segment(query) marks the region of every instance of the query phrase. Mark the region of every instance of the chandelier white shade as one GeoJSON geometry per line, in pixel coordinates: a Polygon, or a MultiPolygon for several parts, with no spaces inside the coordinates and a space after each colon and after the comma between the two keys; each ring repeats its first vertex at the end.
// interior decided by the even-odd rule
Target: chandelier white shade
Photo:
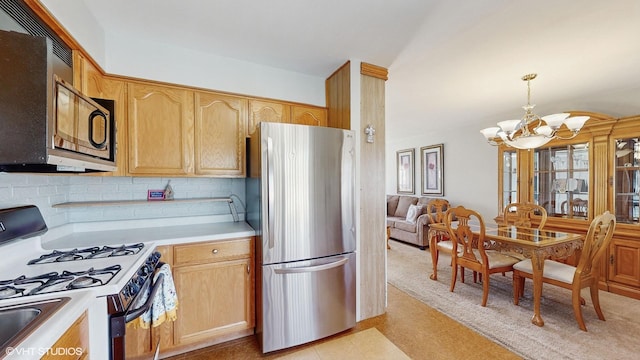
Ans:
{"type": "Polygon", "coordinates": [[[575,137],[588,119],[588,116],[578,116],[570,117],[570,113],[559,113],[540,117],[532,112],[535,105],[530,104],[530,81],[536,78],[537,74],[528,74],[522,77],[522,81],[527,81],[528,94],[527,99],[527,105],[522,107],[525,111],[524,116],[520,119],[502,121],[498,122],[496,127],[491,127],[479,130],[491,145],[496,145],[505,144],[511,147],[522,149],[531,149],[541,147],[550,141],[555,138],[568,139],[575,137]],[[563,124],[571,132],[571,136],[567,137],[560,137],[557,133],[563,124]]]}

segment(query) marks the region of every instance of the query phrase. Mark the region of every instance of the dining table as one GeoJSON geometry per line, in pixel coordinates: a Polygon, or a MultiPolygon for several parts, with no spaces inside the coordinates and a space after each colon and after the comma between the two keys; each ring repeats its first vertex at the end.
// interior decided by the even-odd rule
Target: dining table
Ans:
{"type": "MultiPolygon", "coordinates": [[[[534,312],[531,322],[538,326],[543,326],[544,322],[540,313],[540,306],[542,294],[544,266],[545,259],[560,259],[569,257],[577,250],[582,248],[585,235],[558,231],[498,224],[485,224],[485,248],[513,254],[519,254],[525,258],[530,258],[532,263],[534,312]]],[[[434,249],[435,243],[448,237],[448,231],[445,223],[433,223],[429,225],[430,248],[434,249]]],[[[470,223],[471,230],[475,235],[479,235],[480,227],[478,223],[470,223]]],[[[436,265],[434,261],[434,273],[437,272],[436,265]]],[[[432,279],[436,278],[432,274],[432,279]]]]}

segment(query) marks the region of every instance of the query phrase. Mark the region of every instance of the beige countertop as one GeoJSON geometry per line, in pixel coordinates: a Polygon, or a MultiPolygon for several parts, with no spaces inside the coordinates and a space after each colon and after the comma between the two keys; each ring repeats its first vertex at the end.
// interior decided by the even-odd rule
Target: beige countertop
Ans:
{"type": "Polygon", "coordinates": [[[42,247],[46,249],[59,249],[101,245],[118,245],[142,242],[147,244],[152,242],[156,245],[166,245],[196,242],[221,240],[255,235],[255,230],[244,221],[234,222],[229,219],[210,219],[210,217],[195,217],[191,218],[176,218],[141,220],[117,222],[102,222],[67,224],[57,229],[53,229],[43,236],[42,247]],[[226,220],[228,221],[214,222],[210,220],[226,220]]]}

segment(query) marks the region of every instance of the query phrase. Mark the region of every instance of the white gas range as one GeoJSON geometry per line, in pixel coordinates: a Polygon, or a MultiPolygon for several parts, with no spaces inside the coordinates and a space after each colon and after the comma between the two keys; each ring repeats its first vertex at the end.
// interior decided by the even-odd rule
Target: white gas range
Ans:
{"type": "Polygon", "coordinates": [[[156,268],[160,265],[160,254],[155,251],[155,245],[147,243],[127,243],[119,245],[103,245],[91,244],[91,239],[86,240],[87,246],[52,250],[42,248],[41,234],[48,230],[39,211],[34,205],[0,210],[0,306],[22,302],[29,302],[46,298],[62,297],[81,292],[90,292],[95,297],[100,309],[97,316],[103,335],[101,341],[105,345],[103,350],[110,354],[108,358],[113,359],[124,358],[124,336],[126,323],[139,316],[151,305],[148,301],[143,303],[140,298],[158,288],[153,283],[156,268]]]}

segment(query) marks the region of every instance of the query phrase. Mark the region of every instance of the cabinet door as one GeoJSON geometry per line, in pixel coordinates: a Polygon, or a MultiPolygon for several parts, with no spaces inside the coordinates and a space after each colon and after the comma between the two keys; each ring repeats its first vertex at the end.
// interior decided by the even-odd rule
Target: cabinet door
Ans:
{"type": "Polygon", "coordinates": [[[84,94],[94,98],[110,99],[115,101],[116,141],[116,158],[117,170],[113,172],[103,172],[89,173],[93,176],[126,176],[126,106],[126,82],[103,76],[101,72],[79,51],[74,51],[74,86],[84,94]]]}
{"type": "Polygon", "coordinates": [[[539,148],[534,150],[533,189],[533,201],[546,209],[549,217],[553,218],[578,219],[587,220],[591,218],[589,202],[590,198],[591,180],[589,170],[590,158],[589,143],[576,143],[567,145],[539,148]]]}
{"type": "Polygon", "coordinates": [[[193,93],[183,89],[154,85],[130,83],[128,98],[128,140],[128,172],[133,175],[185,175],[193,172],[193,93]]]}
{"type": "Polygon", "coordinates": [[[208,175],[238,177],[244,177],[246,172],[245,161],[245,140],[247,116],[247,99],[213,93],[196,92],[195,97],[196,116],[195,131],[195,173],[199,175],[208,175]]]}
{"type": "Polygon", "coordinates": [[[638,137],[633,138],[619,138],[615,139],[614,160],[614,202],[616,219],[619,224],[632,224],[636,225],[640,223],[640,141],[638,137]]]}
{"type": "Polygon", "coordinates": [[[100,88],[103,77],[100,71],[78,50],[73,50],[73,86],[82,93],[92,97],[99,97],[99,96],[94,89],[100,88]]]}
{"type": "Polygon", "coordinates": [[[151,329],[146,329],[138,327],[129,326],[126,328],[125,339],[125,353],[127,359],[139,359],[148,358],[152,352],[153,347],[152,340],[151,329]]]}
{"type": "Polygon", "coordinates": [[[304,125],[321,126],[327,126],[327,110],[324,108],[307,106],[295,105],[291,107],[291,123],[304,125]]]}
{"type": "Polygon", "coordinates": [[[634,286],[635,287],[640,287],[640,267],[637,265],[640,264],[640,242],[631,240],[623,240],[613,239],[610,246],[609,271],[609,280],[617,283],[634,286]]]}
{"type": "Polygon", "coordinates": [[[254,290],[252,258],[181,267],[174,270],[175,280],[180,303],[178,309],[177,320],[174,325],[174,341],[176,345],[195,343],[238,331],[252,328],[254,324],[254,310],[253,306],[254,290]]]}
{"type": "Polygon", "coordinates": [[[501,190],[499,194],[499,203],[498,205],[501,212],[508,204],[520,201],[519,200],[518,183],[518,152],[514,149],[502,149],[499,153],[500,160],[498,165],[499,171],[498,185],[501,190]]]}
{"type": "Polygon", "coordinates": [[[100,173],[100,174],[116,176],[125,176],[127,172],[127,120],[126,122],[127,112],[126,84],[124,81],[106,77],[101,78],[99,81],[91,76],[87,86],[89,96],[106,99],[110,99],[115,101],[115,114],[114,114],[116,125],[116,158],[117,170],[113,172],[100,173]]]}
{"type": "Polygon", "coordinates": [[[51,348],[52,352],[47,352],[40,358],[43,359],[49,360],[58,359],[66,360],[77,359],[89,359],[89,328],[87,314],[86,312],[81,315],[57,341],[51,348]],[[68,351],[64,354],[59,353],[60,349],[68,351]]]}
{"type": "Polygon", "coordinates": [[[253,99],[249,99],[249,116],[247,132],[247,137],[253,134],[258,123],[263,122],[269,122],[288,123],[290,116],[290,106],[286,104],[268,101],[253,99]]]}

